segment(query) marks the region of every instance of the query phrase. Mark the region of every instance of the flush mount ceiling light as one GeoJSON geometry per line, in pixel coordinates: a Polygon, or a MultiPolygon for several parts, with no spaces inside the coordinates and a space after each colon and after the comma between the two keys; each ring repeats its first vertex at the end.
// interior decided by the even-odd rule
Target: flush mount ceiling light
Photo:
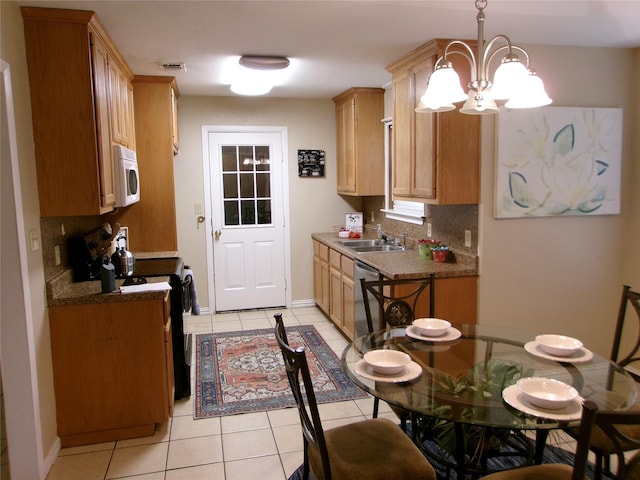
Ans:
{"type": "Polygon", "coordinates": [[[230,87],[232,92],[243,95],[263,95],[269,92],[278,81],[277,70],[283,70],[289,66],[290,62],[288,58],[279,56],[271,56],[243,55],[238,61],[241,68],[230,87]]]}
{"type": "Polygon", "coordinates": [[[528,53],[522,48],[512,44],[509,38],[503,34],[495,35],[485,46],[484,37],[484,10],[488,0],[476,0],[478,37],[477,38],[477,53],[465,42],[458,40],[451,41],[445,48],[443,55],[437,60],[434,71],[427,82],[427,88],[415,111],[421,113],[450,111],[455,109],[454,103],[466,101],[459,112],[467,114],[491,114],[499,111],[495,100],[506,100],[505,108],[532,108],[550,104],[551,100],[546,94],[542,81],[530,67],[528,53]],[[454,54],[461,55],[467,59],[471,68],[471,80],[468,86],[470,90],[466,94],[460,84],[460,79],[447,57],[454,54]],[[491,82],[489,78],[489,66],[498,54],[504,54],[491,82]],[[525,56],[526,64],[522,63],[518,54],[525,56]],[[505,42],[499,47],[498,42],[505,42]]]}
{"type": "Polygon", "coordinates": [[[239,60],[239,64],[247,68],[258,70],[276,70],[283,69],[289,66],[290,62],[288,58],[281,56],[269,56],[247,55],[243,55],[239,60]]]}

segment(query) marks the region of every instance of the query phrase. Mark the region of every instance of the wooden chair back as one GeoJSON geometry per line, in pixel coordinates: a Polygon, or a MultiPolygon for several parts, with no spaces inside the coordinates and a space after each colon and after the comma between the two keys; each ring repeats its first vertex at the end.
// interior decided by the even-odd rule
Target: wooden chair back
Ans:
{"type": "MultiPolygon", "coordinates": [[[[624,368],[640,360],[640,292],[636,292],[631,290],[630,286],[625,285],[623,289],[614,336],[611,355],[611,360],[624,368]],[[625,321],[628,321],[627,308],[628,304],[634,309],[636,314],[636,338],[632,348],[623,355],[621,352],[621,342],[625,325],[625,321]]],[[[640,381],[640,375],[630,371],[629,373],[633,375],[636,381],[640,381]]]]}
{"type": "Polygon", "coordinates": [[[361,285],[369,333],[375,331],[379,326],[373,324],[372,308],[377,308],[383,315],[385,325],[394,326],[408,326],[413,322],[418,301],[425,290],[429,288],[429,316],[433,317],[435,313],[435,275],[431,273],[428,277],[412,279],[382,280],[367,281],[361,278],[361,285]],[[372,305],[369,300],[372,296],[377,302],[372,305]],[[402,287],[409,286],[409,291],[402,287]]]}
{"type": "Polygon", "coordinates": [[[274,315],[276,321],[275,336],[282,353],[287,377],[295,400],[301,423],[303,433],[304,449],[303,478],[308,478],[309,468],[308,450],[309,446],[318,449],[322,460],[322,466],[325,480],[331,480],[331,472],[328,451],[326,445],[324,433],[322,426],[304,347],[292,348],[289,344],[283,320],[281,313],[274,315]]]}

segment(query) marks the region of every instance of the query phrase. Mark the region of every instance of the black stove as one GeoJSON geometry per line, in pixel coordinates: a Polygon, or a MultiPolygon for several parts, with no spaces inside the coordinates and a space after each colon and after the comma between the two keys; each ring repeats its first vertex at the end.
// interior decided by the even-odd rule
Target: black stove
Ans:
{"type": "Polygon", "coordinates": [[[190,310],[191,306],[189,285],[191,277],[185,278],[184,272],[185,268],[182,257],[163,257],[161,258],[146,258],[140,259],[136,258],[132,279],[150,277],[168,276],[171,288],[170,295],[170,312],[172,327],[173,358],[175,385],[175,400],[191,395],[190,380],[190,374],[192,339],[190,334],[184,335],[183,312],[190,310]]]}

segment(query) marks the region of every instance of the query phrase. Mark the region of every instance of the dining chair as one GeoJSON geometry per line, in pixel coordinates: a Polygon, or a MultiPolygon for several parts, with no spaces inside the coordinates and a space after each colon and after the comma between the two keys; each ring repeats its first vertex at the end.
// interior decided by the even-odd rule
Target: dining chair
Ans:
{"type": "Polygon", "coordinates": [[[287,377],[296,402],[302,428],[304,449],[303,479],[307,480],[310,472],[315,480],[386,480],[390,478],[398,478],[436,480],[435,470],[425,457],[398,426],[390,420],[382,418],[369,419],[325,430],[322,425],[308,365],[304,345],[289,345],[284,323],[281,314],[276,314],[275,336],[282,353],[287,377]]]}
{"type": "MultiPolygon", "coordinates": [[[[361,279],[361,285],[369,334],[380,327],[374,324],[374,308],[381,313],[385,326],[396,327],[403,327],[410,326],[415,318],[418,303],[427,287],[429,292],[429,305],[428,309],[430,318],[434,316],[435,302],[435,275],[431,273],[428,277],[413,279],[395,279],[369,280],[361,279]],[[372,296],[376,301],[372,306],[369,300],[372,296]]],[[[400,419],[402,429],[406,432],[407,420],[411,418],[414,441],[417,428],[412,414],[407,410],[393,405],[389,406],[400,419]]],[[[373,418],[377,418],[379,409],[379,398],[374,398],[373,418]]]]}
{"type": "MultiPolygon", "coordinates": [[[[582,405],[582,414],[578,430],[575,457],[572,465],[561,464],[557,463],[536,465],[501,471],[482,478],[486,480],[584,480],[586,471],[588,456],[594,434],[598,428],[615,446],[615,453],[618,457],[617,480],[630,480],[638,478],[639,460],[634,458],[625,464],[624,450],[623,445],[630,440],[623,432],[623,426],[634,425],[640,423],[640,411],[624,410],[599,410],[597,406],[593,401],[585,400],[582,405]]],[[[640,449],[640,442],[635,447],[640,449]]]]}
{"type": "MultiPolygon", "coordinates": [[[[610,359],[615,363],[624,368],[638,383],[640,380],[640,374],[628,369],[630,365],[640,360],[640,292],[631,291],[630,286],[624,285],[622,293],[614,335],[610,359]],[[626,347],[626,343],[622,346],[623,332],[628,340],[629,334],[635,330],[636,334],[635,341],[631,342],[632,348],[626,347]],[[635,311],[636,315],[628,314],[627,309],[630,304],[635,311]],[[632,326],[628,325],[634,320],[632,326]]],[[[627,437],[618,446],[613,444],[609,437],[602,432],[600,428],[595,428],[592,436],[590,449],[595,455],[595,480],[602,479],[602,471],[611,473],[610,459],[611,455],[615,454],[618,448],[625,450],[634,450],[640,447],[640,425],[626,425],[620,428],[627,437]]],[[[577,433],[575,428],[565,430],[575,438],[577,433]]],[[[630,409],[640,411],[640,403],[636,402],[630,409]]]]}

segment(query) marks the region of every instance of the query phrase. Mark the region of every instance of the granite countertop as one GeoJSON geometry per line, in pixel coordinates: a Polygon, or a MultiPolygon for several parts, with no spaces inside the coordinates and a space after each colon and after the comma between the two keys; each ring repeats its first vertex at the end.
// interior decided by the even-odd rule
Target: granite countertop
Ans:
{"type": "MultiPolygon", "coordinates": [[[[339,242],[343,239],[338,238],[337,233],[313,233],[312,238],[351,258],[356,259],[376,269],[385,277],[392,279],[417,278],[434,273],[438,278],[468,276],[478,276],[478,257],[464,252],[453,251],[454,262],[440,263],[420,258],[417,249],[402,251],[357,253],[339,242]]],[[[377,237],[365,234],[362,238],[367,239],[377,237]]]]}
{"type": "MultiPolygon", "coordinates": [[[[149,291],[123,294],[120,289],[125,279],[116,279],[116,288],[113,292],[105,294],[101,293],[101,281],[97,280],[78,282],[73,282],[73,269],[67,268],[52,278],[46,281],[47,303],[49,307],[57,306],[115,302],[163,299],[168,290],[149,291]]],[[[178,256],[177,252],[150,252],[146,253],[134,253],[137,258],[158,258],[178,256]]],[[[151,277],[147,278],[147,283],[168,282],[170,277],[151,277]]]]}

